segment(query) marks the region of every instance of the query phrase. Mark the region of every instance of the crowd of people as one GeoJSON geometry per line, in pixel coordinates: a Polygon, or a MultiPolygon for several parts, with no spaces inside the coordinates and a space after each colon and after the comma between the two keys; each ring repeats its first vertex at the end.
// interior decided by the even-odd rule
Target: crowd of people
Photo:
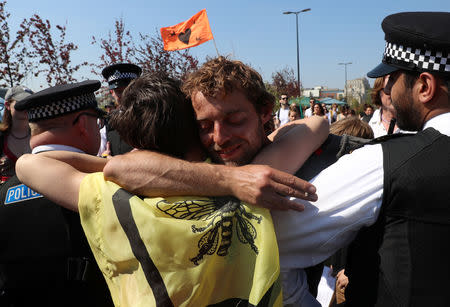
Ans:
{"type": "Polygon", "coordinates": [[[328,107],[325,103],[321,103],[312,98],[309,100],[310,108],[301,107],[294,102],[286,105],[287,95],[281,95],[280,108],[273,117],[274,123],[274,127],[278,128],[289,122],[292,122],[302,118],[307,118],[313,116],[317,116],[325,118],[330,124],[331,133],[341,135],[338,131],[348,131],[345,134],[371,139],[384,135],[401,132],[393,122],[395,129],[389,131],[389,125],[392,119],[396,118],[395,110],[390,103],[390,97],[381,90],[384,88],[379,85],[384,83],[385,77],[381,77],[376,79],[372,95],[373,103],[380,107],[374,113],[374,107],[370,104],[364,104],[364,111],[357,117],[355,111],[345,104],[338,106],[335,102],[328,107]],[[284,113],[284,110],[288,110],[288,117],[284,122],[280,120],[279,116],[284,113]],[[384,106],[380,101],[383,96],[384,106]],[[355,126],[353,132],[349,127],[355,126]],[[382,119],[383,109],[385,114],[382,119]],[[358,133],[361,129],[365,131],[358,133]]]}
{"type": "Polygon", "coordinates": [[[267,91],[260,74],[248,65],[221,56],[210,59],[181,82],[158,72],[144,72],[136,65],[129,63],[112,64],[101,71],[115,102],[100,110],[94,93],[100,88],[100,81],[92,80],[51,87],[35,93],[20,85],[9,89],[5,98],[6,109],[1,129],[0,243],[0,305],[9,307],[39,304],[49,306],[320,306],[316,294],[324,263],[333,265],[336,277],[334,306],[447,306],[450,297],[447,291],[450,249],[445,243],[450,237],[450,195],[444,189],[450,178],[450,39],[446,30],[450,25],[450,13],[407,12],[387,16],[382,23],[387,45],[381,64],[367,74],[375,79],[372,100],[377,109],[368,104],[360,116],[346,106],[324,105],[311,98],[309,108],[302,110],[284,95],[279,98],[280,108],[274,112],[275,97],[267,91]]]}

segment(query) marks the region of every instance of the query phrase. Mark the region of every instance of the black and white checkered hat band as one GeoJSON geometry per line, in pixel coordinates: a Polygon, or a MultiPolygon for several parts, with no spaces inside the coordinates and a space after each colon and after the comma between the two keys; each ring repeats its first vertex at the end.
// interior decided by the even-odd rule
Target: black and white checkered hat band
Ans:
{"type": "Polygon", "coordinates": [[[127,79],[134,79],[138,77],[136,73],[128,72],[122,72],[116,71],[115,73],[111,75],[108,79],[108,82],[111,82],[116,80],[127,79]]]}
{"type": "Polygon", "coordinates": [[[28,111],[28,117],[29,121],[36,121],[53,118],[62,115],[91,107],[96,108],[97,104],[94,93],[89,93],[78,96],[75,96],[58,101],[42,106],[31,108],[28,111]]]}
{"type": "Polygon", "coordinates": [[[391,63],[390,59],[393,59],[396,63],[400,62],[407,63],[409,67],[413,66],[421,70],[450,73],[450,53],[444,53],[440,51],[434,51],[426,50],[415,48],[407,47],[400,45],[394,43],[386,42],[386,45],[384,55],[384,59],[387,63],[391,63]]]}

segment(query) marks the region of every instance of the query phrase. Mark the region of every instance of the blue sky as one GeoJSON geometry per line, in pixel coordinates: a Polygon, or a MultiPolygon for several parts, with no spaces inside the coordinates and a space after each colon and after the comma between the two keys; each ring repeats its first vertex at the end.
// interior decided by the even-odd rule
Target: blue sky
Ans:
{"type": "MultiPolygon", "coordinates": [[[[311,7],[311,11],[299,14],[300,60],[300,76],[304,87],[311,87],[321,85],[333,88],[343,88],[345,79],[344,66],[339,66],[338,62],[353,62],[347,67],[348,80],[363,77],[366,73],[380,62],[384,46],[384,35],[381,29],[381,22],[384,17],[392,13],[403,11],[450,11],[450,0],[380,0],[376,1],[336,0],[308,0],[304,1],[282,0],[275,1],[225,0],[218,1],[186,0],[161,1],[143,0],[120,1],[116,0],[80,0],[76,1],[34,0],[9,0],[6,8],[11,14],[10,25],[13,31],[23,18],[27,18],[36,13],[53,24],[67,24],[67,37],[80,47],[74,54],[74,62],[88,61],[97,62],[102,51],[95,45],[91,45],[91,36],[106,37],[109,30],[113,32],[115,19],[122,17],[128,30],[137,38],[139,33],[152,34],[161,27],[174,25],[187,19],[202,9],[206,9],[217,47],[220,53],[242,61],[251,65],[260,72],[266,81],[270,81],[272,73],[287,66],[293,68],[296,74],[296,36],[295,15],[283,15],[282,11],[296,11],[311,7]]],[[[197,47],[191,48],[191,52],[202,61],[208,56],[215,56],[216,52],[213,42],[209,41],[197,47]]],[[[78,79],[93,78],[102,79],[86,70],[78,72],[78,79]]],[[[39,80],[29,79],[26,84],[34,89],[46,83],[39,80]]]]}

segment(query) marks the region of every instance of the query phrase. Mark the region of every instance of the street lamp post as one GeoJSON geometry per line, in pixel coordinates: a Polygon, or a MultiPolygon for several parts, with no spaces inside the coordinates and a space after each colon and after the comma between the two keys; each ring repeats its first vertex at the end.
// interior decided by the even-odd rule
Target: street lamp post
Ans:
{"type": "Polygon", "coordinates": [[[345,67],[345,89],[344,87],[345,95],[345,99],[347,104],[348,104],[347,89],[347,65],[353,64],[351,62],[347,62],[345,63],[338,63],[338,65],[344,65],[345,67]]]}
{"type": "Polygon", "coordinates": [[[300,71],[299,66],[300,68],[299,61],[299,39],[298,18],[298,14],[303,13],[301,12],[306,12],[312,10],[309,8],[294,12],[288,11],[282,13],[285,14],[295,14],[296,16],[296,27],[297,45],[297,83],[299,90],[299,97],[301,97],[300,77],[300,71]]]}

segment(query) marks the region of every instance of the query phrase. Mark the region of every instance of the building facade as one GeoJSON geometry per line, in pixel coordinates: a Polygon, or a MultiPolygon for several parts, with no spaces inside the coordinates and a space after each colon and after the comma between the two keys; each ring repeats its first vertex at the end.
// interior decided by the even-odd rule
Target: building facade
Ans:
{"type": "Polygon", "coordinates": [[[347,83],[346,87],[344,90],[344,96],[347,96],[352,97],[357,100],[359,104],[364,103],[366,100],[367,95],[369,95],[370,85],[367,79],[368,78],[362,77],[364,78],[360,78],[352,80],[348,80],[347,83]]]}
{"type": "Polygon", "coordinates": [[[330,98],[337,99],[341,99],[344,95],[344,91],[340,89],[330,89],[326,87],[322,86],[317,86],[313,88],[304,88],[302,91],[302,96],[307,97],[315,98],[317,99],[329,97],[330,98]]]}

